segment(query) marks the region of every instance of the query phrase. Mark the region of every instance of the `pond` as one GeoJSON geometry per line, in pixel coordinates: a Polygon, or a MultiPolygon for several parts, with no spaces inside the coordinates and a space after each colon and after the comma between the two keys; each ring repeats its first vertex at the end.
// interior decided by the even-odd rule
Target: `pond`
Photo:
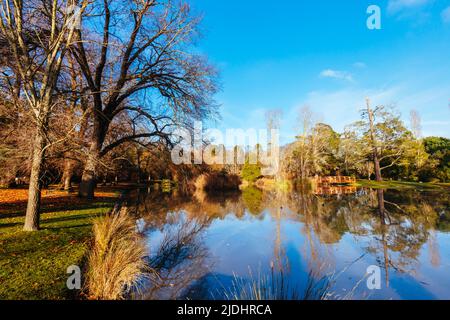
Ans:
{"type": "Polygon", "coordinates": [[[343,187],[307,192],[272,192],[251,188],[229,194],[207,194],[199,192],[189,196],[152,190],[136,192],[127,204],[134,210],[147,241],[149,262],[158,273],[142,293],[144,299],[450,299],[450,194],[448,189],[430,189],[380,190],[347,188],[343,187]]]}

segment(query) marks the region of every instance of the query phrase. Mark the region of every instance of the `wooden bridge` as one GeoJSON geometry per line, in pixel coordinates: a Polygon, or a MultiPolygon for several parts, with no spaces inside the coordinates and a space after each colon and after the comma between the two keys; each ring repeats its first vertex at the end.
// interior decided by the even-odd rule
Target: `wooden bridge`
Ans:
{"type": "Polygon", "coordinates": [[[342,184],[349,184],[356,183],[356,179],[355,177],[345,176],[328,176],[320,177],[322,176],[317,176],[313,178],[316,183],[321,186],[337,185],[342,184]]]}

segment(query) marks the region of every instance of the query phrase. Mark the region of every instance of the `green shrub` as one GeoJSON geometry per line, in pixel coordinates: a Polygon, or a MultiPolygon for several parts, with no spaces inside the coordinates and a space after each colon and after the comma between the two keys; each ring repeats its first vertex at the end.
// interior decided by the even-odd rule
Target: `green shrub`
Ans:
{"type": "Polygon", "coordinates": [[[253,183],[256,182],[257,179],[261,177],[261,168],[259,165],[255,164],[250,164],[247,162],[243,167],[241,175],[243,180],[253,183]]]}

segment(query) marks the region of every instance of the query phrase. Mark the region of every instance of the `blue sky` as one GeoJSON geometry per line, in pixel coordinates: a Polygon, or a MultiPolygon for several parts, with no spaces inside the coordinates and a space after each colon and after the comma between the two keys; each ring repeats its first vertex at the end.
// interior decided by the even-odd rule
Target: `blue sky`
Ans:
{"type": "Polygon", "coordinates": [[[264,114],[267,109],[281,109],[283,113],[281,136],[283,143],[290,142],[296,134],[297,109],[307,104],[318,115],[321,121],[331,124],[337,131],[341,131],[345,125],[359,119],[358,111],[364,104],[364,97],[369,96],[375,104],[395,105],[408,125],[410,109],[416,109],[422,116],[423,135],[450,136],[450,0],[345,0],[340,1],[322,0],[283,0],[279,1],[257,0],[191,0],[193,11],[203,15],[202,36],[197,46],[218,68],[221,74],[222,91],[216,97],[221,106],[222,121],[216,125],[219,129],[232,128],[264,128],[264,114]],[[370,30],[366,27],[367,9],[373,3],[381,8],[382,30],[370,30]]]}

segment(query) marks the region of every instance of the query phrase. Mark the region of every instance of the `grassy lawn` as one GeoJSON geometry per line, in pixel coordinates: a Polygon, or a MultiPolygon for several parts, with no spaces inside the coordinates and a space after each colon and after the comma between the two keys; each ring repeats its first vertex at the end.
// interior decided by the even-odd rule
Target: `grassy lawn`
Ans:
{"type": "Polygon", "coordinates": [[[94,201],[90,202],[80,199],[73,194],[69,195],[67,193],[46,191],[43,195],[41,222],[41,230],[33,233],[22,232],[26,204],[26,190],[16,189],[2,189],[0,193],[0,299],[65,299],[74,297],[75,293],[66,289],[67,267],[71,265],[77,265],[82,266],[91,238],[93,219],[98,216],[107,213],[113,206],[120,192],[112,190],[99,190],[94,201]]]}
{"type": "Polygon", "coordinates": [[[423,190],[432,189],[434,190],[439,189],[446,190],[450,189],[450,183],[422,183],[414,182],[392,181],[388,180],[380,182],[367,180],[358,180],[355,186],[366,187],[376,189],[425,189],[423,190]]]}

